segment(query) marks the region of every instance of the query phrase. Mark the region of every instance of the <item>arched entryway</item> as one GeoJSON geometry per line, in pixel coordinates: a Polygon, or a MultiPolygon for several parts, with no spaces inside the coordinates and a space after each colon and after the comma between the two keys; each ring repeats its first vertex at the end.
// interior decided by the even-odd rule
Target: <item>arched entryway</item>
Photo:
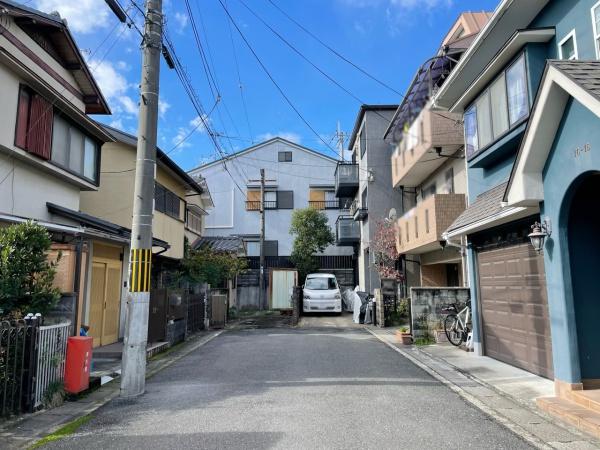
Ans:
{"type": "Polygon", "coordinates": [[[600,379],[600,347],[597,333],[600,326],[600,173],[592,173],[583,177],[573,185],[567,219],[567,230],[570,268],[573,298],[573,304],[575,312],[580,371],[582,380],[600,379]]]}

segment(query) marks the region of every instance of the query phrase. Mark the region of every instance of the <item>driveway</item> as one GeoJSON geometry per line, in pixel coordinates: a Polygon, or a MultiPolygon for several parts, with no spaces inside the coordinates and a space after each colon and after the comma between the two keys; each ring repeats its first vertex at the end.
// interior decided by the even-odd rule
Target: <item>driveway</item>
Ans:
{"type": "Polygon", "coordinates": [[[358,327],[327,325],[331,318],[317,317],[297,328],[242,328],[227,332],[148,380],[146,394],[134,400],[115,400],[98,410],[91,421],[72,436],[51,444],[46,448],[91,449],[272,449],[366,449],[415,449],[470,448],[519,449],[530,448],[525,442],[398,354],[358,327]]]}

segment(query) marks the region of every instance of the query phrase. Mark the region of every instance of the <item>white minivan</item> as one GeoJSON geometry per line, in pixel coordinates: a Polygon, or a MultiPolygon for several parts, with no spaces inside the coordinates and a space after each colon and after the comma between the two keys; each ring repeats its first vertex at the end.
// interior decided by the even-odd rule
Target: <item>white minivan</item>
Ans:
{"type": "Polygon", "coordinates": [[[303,290],[303,312],[330,312],[342,314],[342,300],[340,290],[335,275],[324,273],[316,273],[307,275],[303,290]]]}

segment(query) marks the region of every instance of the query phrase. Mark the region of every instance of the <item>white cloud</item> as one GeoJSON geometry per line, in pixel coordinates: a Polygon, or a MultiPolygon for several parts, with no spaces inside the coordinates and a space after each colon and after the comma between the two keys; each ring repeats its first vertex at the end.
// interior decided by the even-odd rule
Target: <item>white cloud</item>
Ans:
{"type": "Polygon", "coordinates": [[[298,133],[281,131],[277,133],[266,132],[256,137],[258,141],[266,141],[278,137],[282,138],[300,145],[301,137],[298,133]]]}
{"type": "Polygon", "coordinates": [[[186,27],[187,27],[189,19],[186,13],[175,12],[174,17],[175,21],[177,25],[176,32],[180,34],[182,34],[186,27]]]}
{"type": "Polygon", "coordinates": [[[112,13],[103,0],[79,0],[75,1],[55,0],[36,0],[35,7],[40,10],[47,13],[56,11],[60,13],[61,17],[67,20],[69,28],[73,31],[83,34],[87,34],[96,33],[99,28],[104,28],[108,26],[112,13]]]}
{"type": "Polygon", "coordinates": [[[163,100],[159,99],[159,101],[158,108],[160,117],[162,118],[170,108],[172,106],[165,100],[163,100]]]}
{"type": "Polygon", "coordinates": [[[109,127],[110,126],[117,129],[123,129],[124,127],[122,120],[121,118],[113,120],[109,123],[109,127]]]}
{"type": "Polygon", "coordinates": [[[203,125],[205,121],[208,122],[211,120],[205,115],[203,121],[199,115],[189,121],[188,125],[183,127],[178,127],[176,135],[172,139],[172,144],[179,150],[193,146],[192,145],[189,140],[193,132],[194,133],[204,133],[206,130],[205,126],[203,125]]]}
{"type": "Polygon", "coordinates": [[[139,110],[137,102],[136,102],[130,97],[126,95],[118,96],[117,100],[122,108],[123,111],[127,114],[133,115],[137,115],[137,114],[139,110]]]}
{"type": "Polygon", "coordinates": [[[113,99],[124,94],[128,90],[129,86],[127,80],[110,61],[106,60],[100,62],[96,60],[89,60],[88,64],[92,73],[98,84],[102,92],[107,99],[113,99]]]}

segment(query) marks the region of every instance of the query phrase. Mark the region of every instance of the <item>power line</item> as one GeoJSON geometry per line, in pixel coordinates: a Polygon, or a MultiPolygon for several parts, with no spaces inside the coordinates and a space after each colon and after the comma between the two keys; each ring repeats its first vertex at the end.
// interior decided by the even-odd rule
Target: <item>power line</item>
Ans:
{"type": "Polygon", "coordinates": [[[246,122],[251,139],[251,143],[254,143],[254,135],[251,128],[243,86],[241,78],[238,59],[232,30],[230,20],[226,19],[227,24],[229,33],[236,70],[237,77],[239,89],[246,121],[246,122]]]}
{"type": "Polygon", "coordinates": [[[303,122],[311,131],[326,147],[328,149],[337,156],[337,153],[321,136],[307,120],[289,98],[271,74],[249,42],[233,18],[222,0],[218,0],[231,22],[252,54],[268,77],[288,104],[303,122]]]}
{"type": "Polygon", "coordinates": [[[344,61],[349,64],[369,78],[386,88],[390,91],[402,97],[405,97],[402,93],[387,84],[369,73],[364,69],[341,54],[322,40],[287,13],[272,0],[267,0],[282,14],[288,19],[310,36],[335,55],[344,61]]]}

